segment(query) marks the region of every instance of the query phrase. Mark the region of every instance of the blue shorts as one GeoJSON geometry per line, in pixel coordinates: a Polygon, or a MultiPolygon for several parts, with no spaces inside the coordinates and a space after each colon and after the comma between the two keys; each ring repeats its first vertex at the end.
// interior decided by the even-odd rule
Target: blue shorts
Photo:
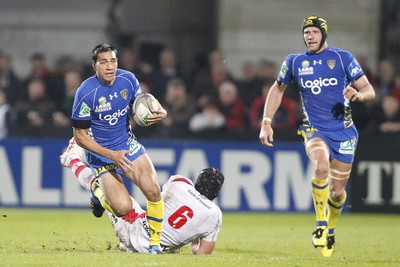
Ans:
{"type": "MultiPolygon", "coordinates": [[[[86,155],[87,161],[91,168],[95,176],[98,177],[105,173],[110,172],[114,172],[123,175],[123,171],[110,159],[91,152],[86,150],[86,155]]],[[[132,162],[140,156],[146,153],[145,149],[142,144],[139,143],[135,138],[131,138],[127,143],[116,148],[113,148],[113,150],[129,150],[132,151],[125,156],[132,162]]]]}
{"type": "Polygon", "coordinates": [[[313,127],[309,127],[301,125],[298,130],[298,134],[304,138],[304,143],[313,138],[318,137],[325,141],[329,149],[329,160],[335,159],[341,162],[350,164],[354,162],[354,157],[358,141],[358,133],[356,127],[353,125],[348,128],[342,130],[336,131],[321,131],[313,127]]]}

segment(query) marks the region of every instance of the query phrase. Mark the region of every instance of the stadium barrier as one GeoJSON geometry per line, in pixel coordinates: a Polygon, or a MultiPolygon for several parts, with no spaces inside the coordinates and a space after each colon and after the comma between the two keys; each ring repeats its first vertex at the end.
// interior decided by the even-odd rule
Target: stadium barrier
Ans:
{"type": "MultiPolygon", "coordinates": [[[[174,141],[164,141],[143,140],[146,149],[152,159],[157,171],[160,184],[164,183],[172,174],[180,174],[194,179],[202,168],[213,166],[219,168],[225,174],[226,180],[217,202],[224,211],[288,212],[313,212],[312,197],[310,191],[310,179],[313,169],[306,156],[301,142],[287,143],[276,143],[272,149],[267,149],[258,142],[174,141]]],[[[89,207],[89,197],[68,168],[61,167],[59,157],[69,140],[59,139],[10,139],[0,141],[0,206],[11,207],[79,208],[89,207]]],[[[371,147],[360,147],[358,157],[353,170],[351,183],[348,189],[351,197],[348,206],[350,211],[398,212],[400,205],[400,163],[395,161],[395,156],[388,159],[386,150],[379,151],[379,146],[371,147]],[[375,156],[363,157],[371,154],[375,156]]],[[[145,199],[138,188],[126,180],[127,188],[144,207],[145,199]]]]}

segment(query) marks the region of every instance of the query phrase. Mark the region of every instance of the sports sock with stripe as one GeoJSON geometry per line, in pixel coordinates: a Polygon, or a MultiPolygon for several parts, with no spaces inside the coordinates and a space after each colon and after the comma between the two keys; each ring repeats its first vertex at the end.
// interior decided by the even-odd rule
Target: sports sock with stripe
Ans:
{"type": "Polygon", "coordinates": [[[327,214],[326,216],[327,208],[327,201],[329,193],[328,180],[328,178],[321,180],[320,180],[313,176],[312,179],[312,194],[314,202],[314,206],[316,215],[316,226],[327,226],[327,214]]]}
{"type": "Polygon", "coordinates": [[[347,194],[344,190],[344,195],[342,199],[342,200],[336,202],[332,200],[330,196],[329,195],[328,202],[328,226],[329,230],[328,233],[329,235],[333,235],[335,230],[336,225],[339,217],[340,216],[343,209],[344,204],[347,198],[347,194]]]}
{"type": "Polygon", "coordinates": [[[162,225],[164,212],[164,203],[162,197],[161,200],[157,202],[155,202],[147,201],[147,217],[149,225],[150,231],[150,246],[160,246],[160,242],[162,229],[162,225]]]}

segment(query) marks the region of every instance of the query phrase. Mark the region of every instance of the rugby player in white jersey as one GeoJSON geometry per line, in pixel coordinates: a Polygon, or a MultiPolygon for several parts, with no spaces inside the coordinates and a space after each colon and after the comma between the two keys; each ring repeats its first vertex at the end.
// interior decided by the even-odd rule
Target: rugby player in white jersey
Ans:
{"type": "Polygon", "coordinates": [[[316,215],[316,228],[313,233],[312,242],[315,247],[322,247],[321,254],[325,257],[332,256],[334,249],[336,224],[346,200],[346,193],[345,188],[350,175],[358,138],[357,130],[352,120],[350,102],[356,101],[361,102],[372,101],[375,97],[374,90],[364,73],[360,65],[351,53],[342,49],[329,46],[326,41],[328,30],[327,20],[317,16],[309,16],[302,23],[303,40],[307,49],[304,51],[289,55],[285,59],[282,65],[276,81],[271,87],[265,103],[264,113],[259,136],[261,143],[268,147],[273,147],[273,117],[280,105],[283,93],[290,83],[294,81],[300,93],[303,109],[303,120],[298,132],[303,137],[306,152],[314,167],[314,173],[311,179],[312,193],[316,215]]]}
{"type": "MultiPolygon", "coordinates": [[[[213,201],[217,196],[224,182],[224,176],[218,169],[212,168],[206,168],[200,172],[194,185],[191,180],[185,177],[178,175],[171,176],[167,183],[163,186],[161,194],[164,200],[164,218],[163,231],[161,235],[161,247],[164,252],[176,253],[179,252],[181,247],[190,243],[191,250],[195,255],[210,254],[213,252],[222,223],[222,214],[220,209],[213,201]]],[[[110,207],[106,205],[105,208],[114,228],[119,241],[118,248],[124,251],[145,253],[149,252],[149,242],[150,238],[149,226],[146,213],[132,197],[132,210],[128,221],[116,216],[110,207]]],[[[82,160],[84,153],[82,148],[78,146],[72,137],[65,152],[59,157],[62,165],[70,168],[81,184],[86,190],[90,191],[91,184],[96,182],[96,178],[82,160]]],[[[100,199],[104,198],[100,187],[96,187],[96,196],[100,199]]],[[[98,218],[103,214],[104,208],[100,213],[95,214],[98,218]]],[[[100,203],[107,203],[105,200],[100,203]]],[[[94,213],[99,210],[93,210],[94,213]]]]}

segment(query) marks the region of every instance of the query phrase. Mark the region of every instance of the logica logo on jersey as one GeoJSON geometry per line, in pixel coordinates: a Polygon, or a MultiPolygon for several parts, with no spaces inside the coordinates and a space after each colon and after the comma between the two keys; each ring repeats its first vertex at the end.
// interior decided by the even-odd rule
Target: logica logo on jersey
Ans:
{"type": "Polygon", "coordinates": [[[124,108],[125,109],[120,110],[120,109],[112,114],[103,115],[101,112],[99,115],[99,119],[102,120],[108,121],[110,125],[114,125],[118,122],[119,118],[119,117],[124,116],[127,112],[129,108],[129,105],[124,108]]]}
{"type": "Polygon", "coordinates": [[[299,76],[304,75],[312,75],[314,74],[314,70],[313,67],[310,66],[310,62],[306,60],[304,60],[301,64],[301,68],[298,68],[298,74],[299,76]]]}
{"type": "Polygon", "coordinates": [[[336,86],[338,84],[338,80],[335,78],[326,78],[322,79],[320,76],[318,79],[312,80],[303,80],[303,78],[300,79],[301,85],[304,89],[305,88],[311,89],[311,92],[316,95],[321,93],[322,87],[332,86],[336,86]]]}

